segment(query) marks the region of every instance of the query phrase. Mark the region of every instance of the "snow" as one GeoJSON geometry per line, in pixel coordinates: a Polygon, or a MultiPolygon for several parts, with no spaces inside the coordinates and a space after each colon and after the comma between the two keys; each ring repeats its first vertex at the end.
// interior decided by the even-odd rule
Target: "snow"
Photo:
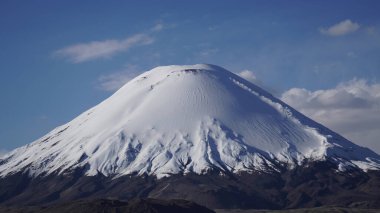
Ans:
{"type": "Polygon", "coordinates": [[[160,178],[173,174],[194,172],[200,174],[216,168],[222,171],[239,172],[278,170],[277,163],[283,163],[290,168],[302,164],[305,159],[314,160],[332,159],[342,172],[349,167],[356,167],[365,170],[380,169],[380,156],[370,150],[354,144],[337,134],[308,118],[255,85],[228,71],[215,65],[198,64],[183,66],[168,66],[158,67],[140,75],[126,84],[113,95],[68,123],[56,128],[46,135],[32,143],[14,150],[0,159],[0,177],[20,171],[26,171],[33,176],[67,172],[77,167],[85,167],[87,176],[101,173],[107,176],[118,176],[132,174],[145,174],[154,175],[160,178]]]}

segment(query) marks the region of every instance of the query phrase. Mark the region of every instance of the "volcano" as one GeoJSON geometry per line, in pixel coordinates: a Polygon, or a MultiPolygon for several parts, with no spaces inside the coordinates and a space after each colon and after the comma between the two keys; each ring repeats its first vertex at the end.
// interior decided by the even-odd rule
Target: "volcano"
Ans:
{"type": "MultiPolygon", "coordinates": [[[[0,202],[9,203],[44,203],[88,197],[158,197],[185,198],[199,202],[195,194],[200,193],[195,187],[207,186],[205,190],[211,190],[209,206],[214,207],[255,207],[254,200],[262,208],[279,208],[328,204],[326,195],[314,195],[322,199],[316,200],[307,190],[295,195],[288,191],[287,179],[296,171],[300,179],[303,174],[313,174],[306,181],[315,180],[314,176],[325,170],[324,175],[337,178],[339,183],[351,185],[351,192],[356,192],[373,177],[378,178],[377,172],[380,168],[380,156],[369,149],[356,145],[338,134],[305,116],[261,88],[235,74],[215,65],[199,64],[180,66],[164,66],[155,68],[140,75],[127,83],[109,98],[65,124],[56,128],[41,138],[25,146],[15,149],[0,159],[0,202]],[[241,192],[241,185],[251,183],[258,176],[270,177],[278,193],[252,196],[257,189],[241,192]],[[175,189],[170,185],[173,180],[182,183],[187,183],[193,186],[175,189]],[[245,198],[225,205],[223,200],[232,196],[245,198]],[[92,189],[85,188],[89,182],[83,179],[91,180],[92,189]],[[44,191],[40,183],[45,183],[49,188],[44,191]],[[231,190],[231,184],[240,189],[231,190]],[[35,193],[41,194],[39,198],[33,197],[35,193]],[[132,184],[135,188],[128,187],[124,184],[132,184]],[[115,188],[124,185],[124,190],[115,188]],[[214,184],[218,191],[213,189],[214,184]]],[[[368,201],[366,205],[372,206],[379,194],[368,189],[360,198],[352,198],[347,205],[360,201],[368,201]]],[[[335,189],[330,183],[326,183],[327,191],[335,189]]],[[[337,192],[346,190],[345,186],[339,185],[337,192]]],[[[264,183],[256,187],[268,188],[264,183]]]]}

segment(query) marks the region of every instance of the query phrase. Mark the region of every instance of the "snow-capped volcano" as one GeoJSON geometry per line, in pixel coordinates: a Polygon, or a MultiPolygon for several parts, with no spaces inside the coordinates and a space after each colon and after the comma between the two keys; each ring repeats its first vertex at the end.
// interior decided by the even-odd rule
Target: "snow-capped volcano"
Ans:
{"type": "Polygon", "coordinates": [[[306,117],[257,86],[222,68],[214,65],[199,64],[188,66],[168,66],[158,67],[140,75],[126,84],[113,95],[98,105],[85,112],[70,122],[55,129],[35,142],[12,151],[0,160],[0,177],[21,171],[26,171],[35,176],[43,174],[60,173],[66,172],[78,167],[86,168],[86,174],[91,176],[100,173],[107,176],[114,175],[140,174],[144,173],[161,177],[172,174],[193,172],[201,174],[213,169],[229,172],[277,170],[281,166],[293,167],[306,161],[329,160],[336,163],[339,169],[356,168],[367,170],[380,169],[380,156],[368,149],[359,146],[306,117]]]}

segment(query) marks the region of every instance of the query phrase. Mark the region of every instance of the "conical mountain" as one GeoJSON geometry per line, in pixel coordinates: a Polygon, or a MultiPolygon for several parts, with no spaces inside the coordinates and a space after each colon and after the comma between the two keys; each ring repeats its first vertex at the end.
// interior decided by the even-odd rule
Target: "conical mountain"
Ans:
{"type": "Polygon", "coordinates": [[[109,98],[80,115],[72,121],[57,128],[41,138],[30,144],[14,150],[0,160],[0,177],[23,171],[33,176],[68,172],[76,168],[85,168],[85,174],[91,176],[101,173],[106,176],[119,176],[133,174],[146,174],[160,177],[181,173],[193,173],[203,174],[213,170],[232,173],[277,170],[285,167],[290,168],[313,161],[332,161],[342,171],[353,168],[365,170],[376,170],[380,168],[380,157],[372,151],[357,145],[303,115],[259,87],[224,69],[214,65],[199,64],[188,66],[168,66],[158,67],[142,74],[130,81],[109,98]]]}

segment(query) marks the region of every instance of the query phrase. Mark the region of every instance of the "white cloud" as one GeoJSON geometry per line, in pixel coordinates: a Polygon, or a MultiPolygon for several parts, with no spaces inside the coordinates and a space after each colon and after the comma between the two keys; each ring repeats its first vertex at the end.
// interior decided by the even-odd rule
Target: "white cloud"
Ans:
{"type": "Polygon", "coordinates": [[[108,75],[103,75],[98,78],[99,87],[101,90],[108,91],[112,92],[117,90],[133,78],[135,77],[136,69],[137,71],[137,66],[131,65],[127,65],[126,68],[121,71],[116,72],[108,75]]]}
{"type": "Polygon", "coordinates": [[[255,75],[252,71],[248,70],[244,70],[238,73],[237,74],[241,77],[253,83],[256,83],[257,81],[257,79],[255,75]]]}
{"type": "Polygon", "coordinates": [[[147,45],[153,43],[154,39],[146,34],[138,34],[119,40],[114,39],[99,41],[95,41],[73,45],[63,48],[59,50],[55,51],[54,55],[65,58],[75,63],[79,63],[100,58],[107,58],[117,53],[127,51],[131,48],[138,45],[147,45]]]}
{"type": "Polygon", "coordinates": [[[332,36],[340,36],[344,35],[357,31],[360,27],[361,26],[357,23],[350,21],[352,20],[347,19],[330,27],[326,29],[325,28],[321,28],[320,31],[322,34],[332,36]]]}
{"type": "Polygon", "coordinates": [[[283,93],[281,99],[304,114],[321,123],[344,136],[357,144],[371,148],[380,154],[380,84],[376,83],[371,84],[364,80],[353,79],[353,80],[346,82],[340,84],[334,88],[325,90],[310,91],[305,89],[297,88],[293,88],[283,93]]]}

